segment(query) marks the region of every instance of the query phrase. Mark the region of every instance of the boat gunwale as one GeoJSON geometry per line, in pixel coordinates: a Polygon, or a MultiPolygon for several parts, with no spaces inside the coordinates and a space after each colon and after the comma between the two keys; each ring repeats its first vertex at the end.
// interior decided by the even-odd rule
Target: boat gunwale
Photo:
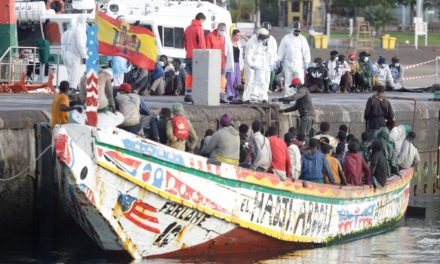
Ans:
{"type": "MultiPolygon", "coordinates": [[[[358,186],[344,186],[307,182],[307,187],[303,187],[303,180],[292,181],[289,179],[283,182],[278,180],[278,176],[267,173],[262,173],[239,167],[236,167],[240,170],[248,171],[250,175],[260,174],[266,177],[276,178],[279,182],[278,184],[269,185],[250,181],[245,178],[241,179],[234,179],[215,174],[209,171],[194,168],[168,161],[152,155],[113,145],[96,140],[98,146],[104,147],[127,154],[136,158],[146,160],[157,164],[202,178],[206,180],[214,181],[222,185],[238,188],[244,188],[284,196],[291,198],[298,198],[306,200],[322,202],[322,199],[330,200],[334,204],[344,204],[346,200],[358,200],[373,199],[382,196],[386,196],[400,191],[406,187],[412,177],[413,168],[401,171],[406,173],[404,177],[394,176],[388,181],[386,186],[381,189],[375,190],[368,185],[358,186]],[[347,194],[356,194],[361,190],[365,195],[349,196],[343,196],[347,194]],[[312,189],[323,189],[334,192],[330,193],[318,190],[311,194],[312,189]],[[219,181],[232,182],[236,184],[228,184],[219,181]],[[189,170],[195,173],[188,172],[184,170],[189,170]],[[369,194],[373,191],[373,195],[369,194]],[[344,195],[337,195],[341,193],[344,195]]],[[[126,175],[121,175],[122,173],[117,174],[131,181],[132,176],[126,175]]],[[[142,142],[149,144],[149,142],[142,142]]],[[[104,165],[97,163],[101,166],[104,165]]],[[[177,151],[179,150],[171,149],[177,151]]]]}

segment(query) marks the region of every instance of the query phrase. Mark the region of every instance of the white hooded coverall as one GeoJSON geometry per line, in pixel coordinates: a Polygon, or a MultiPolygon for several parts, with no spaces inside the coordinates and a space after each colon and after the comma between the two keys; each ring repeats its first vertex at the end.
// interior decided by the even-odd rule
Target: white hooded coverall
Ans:
{"type": "Polygon", "coordinates": [[[289,96],[295,94],[294,89],[289,87],[295,74],[300,80],[304,85],[304,77],[305,65],[309,64],[311,60],[310,49],[307,41],[305,37],[301,35],[295,36],[292,32],[282,38],[278,51],[278,55],[279,59],[283,64],[284,68],[285,80],[285,96],[289,96]]]}
{"type": "Polygon", "coordinates": [[[68,74],[67,80],[69,83],[71,88],[77,88],[81,78],[86,71],[86,67],[82,60],[87,58],[87,50],[86,46],[87,36],[86,32],[87,26],[87,16],[82,15],[77,18],[77,21],[73,21],[76,19],[72,19],[71,24],[71,28],[65,32],[63,34],[61,38],[61,45],[62,49],[61,52],[62,58],[68,74]]]}
{"type": "Polygon", "coordinates": [[[271,68],[275,63],[277,59],[277,45],[276,41],[271,35],[269,39],[264,41],[258,40],[257,35],[253,35],[247,43],[245,49],[245,63],[244,68],[246,81],[245,82],[245,87],[243,97],[243,101],[261,101],[265,100],[268,101],[268,93],[271,75],[271,68]]]}

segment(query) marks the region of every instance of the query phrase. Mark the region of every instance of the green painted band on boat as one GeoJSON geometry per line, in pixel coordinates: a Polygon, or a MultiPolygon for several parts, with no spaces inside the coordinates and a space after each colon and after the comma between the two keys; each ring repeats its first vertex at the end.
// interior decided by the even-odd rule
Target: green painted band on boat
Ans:
{"type": "Polygon", "coordinates": [[[18,45],[17,36],[17,28],[16,24],[0,24],[0,37],[1,35],[2,39],[0,42],[0,56],[2,56],[7,50],[10,46],[16,46],[18,45]]]}
{"type": "Polygon", "coordinates": [[[393,218],[385,222],[380,225],[371,227],[358,232],[351,233],[344,235],[335,237],[331,237],[327,239],[328,243],[318,244],[324,246],[329,246],[341,243],[344,243],[363,238],[386,232],[391,230],[395,228],[398,223],[400,222],[403,217],[403,215],[399,215],[399,216],[393,218]]]}
{"type": "Polygon", "coordinates": [[[142,159],[173,169],[209,180],[227,186],[237,188],[243,188],[255,191],[267,193],[285,197],[303,200],[331,204],[348,204],[348,200],[350,203],[359,202],[363,202],[366,200],[373,200],[373,198],[381,196],[385,198],[401,192],[405,189],[409,182],[401,187],[388,193],[374,196],[370,196],[362,198],[356,198],[344,199],[336,197],[318,197],[310,195],[305,195],[267,187],[256,184],[220,177],[212,173],[202,171],[180,165],[167,161],[162,160],[154,157],[111,145],[97,141],[97,145],[121,152],[136,158],[142,159]]]}

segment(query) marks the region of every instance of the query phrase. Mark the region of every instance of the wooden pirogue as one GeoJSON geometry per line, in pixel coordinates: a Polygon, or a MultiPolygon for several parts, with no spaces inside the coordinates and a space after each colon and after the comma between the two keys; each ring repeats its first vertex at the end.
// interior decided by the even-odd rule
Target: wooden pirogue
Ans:
{"type": "Polygon", "coordinates": [[[409,184],[413,174],[413,169],[401,171],[401,176],[391,177],[384,188],[374,190],[368,186],[355,187],[330,185],[287,181],[282,182],[275,176],[225,164],[211,164],[206,158],[176,150],[117,129],[102,130],[80,125],[71,124],[58,127],[54,130],[54,142],[57,156],[65,171],[63,187],[64,200],[70,213],[96,243],[105,250],[125,250],[136,259],[147,257],[171,257],[206,254],[216,254],[313,247],[343,240],[353,239],[382,232],[391,228],[403,217],[409,201],[409,184]]]}

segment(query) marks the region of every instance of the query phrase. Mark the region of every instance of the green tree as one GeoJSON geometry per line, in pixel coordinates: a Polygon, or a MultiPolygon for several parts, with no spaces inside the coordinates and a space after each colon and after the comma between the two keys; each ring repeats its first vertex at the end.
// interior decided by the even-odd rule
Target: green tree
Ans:
{"type": "Polygon", "coordinates": [[[256,14],[255,13],[255,9],[254,0],[232,0],[230,3],[230,10],[233,21],[247,21],[251,20],[252,15],[256,14]]]}
{"type": "Polygon", "coordinates": [[[385,26],[388,25],[394,21],[395,19],[394,15],[390,7],[391,6],[383,5],[371,5],[366,7],[365,6],[364,13],[365,19],[374,27],[378,35],[381,35],[381,30],[384,31],[385,26]]]}
{"type": "Polygon", "coordinates": [[[278,24],[278,1],[270,0],[260,0],[261,16],[261,22],[265,22],[265,21],[269,22],[274,26],[278,24]]]}

